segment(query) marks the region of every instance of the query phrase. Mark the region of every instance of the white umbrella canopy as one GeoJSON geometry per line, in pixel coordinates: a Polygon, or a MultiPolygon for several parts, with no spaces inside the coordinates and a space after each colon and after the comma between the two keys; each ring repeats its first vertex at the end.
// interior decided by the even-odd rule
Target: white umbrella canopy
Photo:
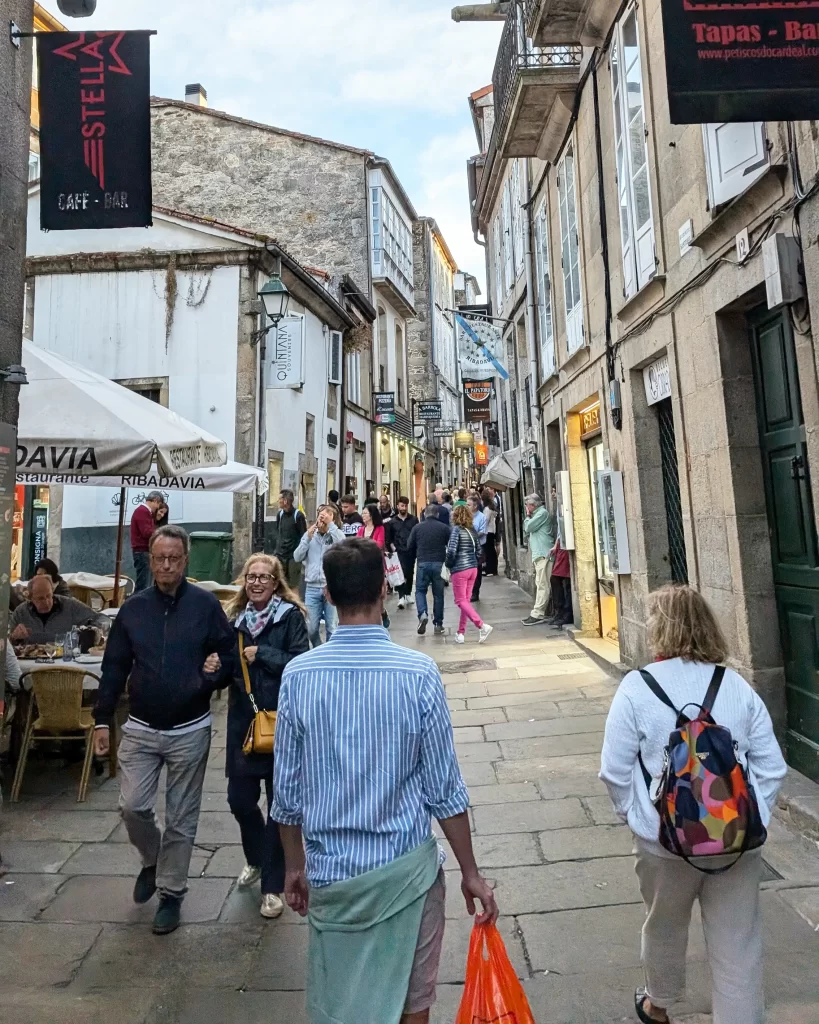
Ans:
{"type": "Polygon", "coordinates": [[[16,481],[18,485],[31,486],[64,485],[105,487],[199,493],[206,492],[257,493],[263,496],[269,488],[268,474],[262,469],[229,460],[222,466],[171,476],[161,473],[155,465],[147,474],[133,474],[105,477],[71,474],[27,473],[18,471],[16,481]]]}
{"type": "Polygon", "coordinates": [[[23,357],[29,384],[21,388],[17,462],[18,474],[76,474],[95,478],[148,473],[153,463],[167,477],[226,464],[227,444],[177,414],[89,370],[24,340],[23,357]]]}

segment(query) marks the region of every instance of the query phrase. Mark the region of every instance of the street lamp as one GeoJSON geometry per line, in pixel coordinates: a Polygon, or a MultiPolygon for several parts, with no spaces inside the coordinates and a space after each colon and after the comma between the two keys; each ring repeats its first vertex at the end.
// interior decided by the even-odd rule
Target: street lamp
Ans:
{"type": "Polygon", "coordinates": [[[279,273],[274,272],[273,276],[266,283],[258,294],[268,318],[275,328],[279,323],[287,314],[289,304],[290,294],[279,273]]]}

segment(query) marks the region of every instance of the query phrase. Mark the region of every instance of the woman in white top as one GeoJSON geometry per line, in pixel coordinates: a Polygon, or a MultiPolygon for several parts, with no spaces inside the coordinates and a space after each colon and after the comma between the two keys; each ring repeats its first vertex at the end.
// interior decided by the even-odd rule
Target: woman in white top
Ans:
{"type": "MultiPolygon", "coordinates": [[[[707,874],[667,851],[658,842],[660,823],[638,760],[639,756],[655,781],[662,773],[665,747],[676,724],[676,714],[653,694],[638,671],[626,675],[615,696],[606,725],[600,776],[608,788],[616,812],[629,825],[635,837],[636,869],[647,915],[642,932],[642,956],[647,986],[636,994],[636,1010],[641,1021],[667,1024],[669,1008],[684,996],[686,953],[693,901],[699,900],[713,982],[713,1024],[764,1024],[761,922],[759,901],[762,861],[760,849],[746,853],[723,874],[707,874]]],[[[648,642],[656,660],[648,669],[677,709],[703,702],[715,669],[728,655],[726,642],[709,606],[699,593],[688,587],[664,587],[649,598],[648,642]]],[[[760,697],[742,677],[728,668],[712,710],[715,722],[731,731],[738,761],[745,767],[757,796],[762,822],[767,828],[786,767],[769,714],[760,697]]],[[[732,863],[736,858],[709,858],[706,863],[710,870],[732,863]]],[[[699,711],[691,707],[688,712],[693,719],[699,711]]]]}

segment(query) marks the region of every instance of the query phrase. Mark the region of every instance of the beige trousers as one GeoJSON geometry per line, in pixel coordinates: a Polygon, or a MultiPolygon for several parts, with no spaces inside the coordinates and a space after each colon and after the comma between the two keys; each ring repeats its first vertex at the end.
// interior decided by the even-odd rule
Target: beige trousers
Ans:
{"type": "Polygon", "coordinates": [[[550,581],[552,565],[551,559],[545,557],[536,560],[534,564],[536,588],[536,598],[534,607],[531,613],[533,618],[541,618],[545,617],[550,591],[550,581]]]}
{"type": "Polygon", "coordinates": [[[647,914],[642,933],[642,957],[646,980],[646,990],[652,1004],[667,1009],[684,997],[686,957],[691,914],[695,900],[699,900],[709,963],[713,982],[713,1024],[765,1024],[763,985],[762,943],[759,892],[762,870],[761,850],[746,853],[737,864],[721,875],[706,875],[679,859],[665,858],[637,849],[636,870],[647,914]]]}

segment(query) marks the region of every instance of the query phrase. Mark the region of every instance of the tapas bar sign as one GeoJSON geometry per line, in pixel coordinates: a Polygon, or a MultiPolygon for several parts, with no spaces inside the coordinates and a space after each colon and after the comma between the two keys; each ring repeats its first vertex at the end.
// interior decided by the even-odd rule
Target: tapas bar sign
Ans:
{"type": "Polygon", "coordinates": [[[807,120],[819,118],[819,0],[662,0],[670,113],[672,124],[781,120],[807,120]]]}
{"type": "Polygon", "coordinates": [[[95,229],[151,226],[152,218],[150,102],[150,34],[146,32],[37,32],[39,83],[41,168],[41,226],[43,230],[95,229]]]}

